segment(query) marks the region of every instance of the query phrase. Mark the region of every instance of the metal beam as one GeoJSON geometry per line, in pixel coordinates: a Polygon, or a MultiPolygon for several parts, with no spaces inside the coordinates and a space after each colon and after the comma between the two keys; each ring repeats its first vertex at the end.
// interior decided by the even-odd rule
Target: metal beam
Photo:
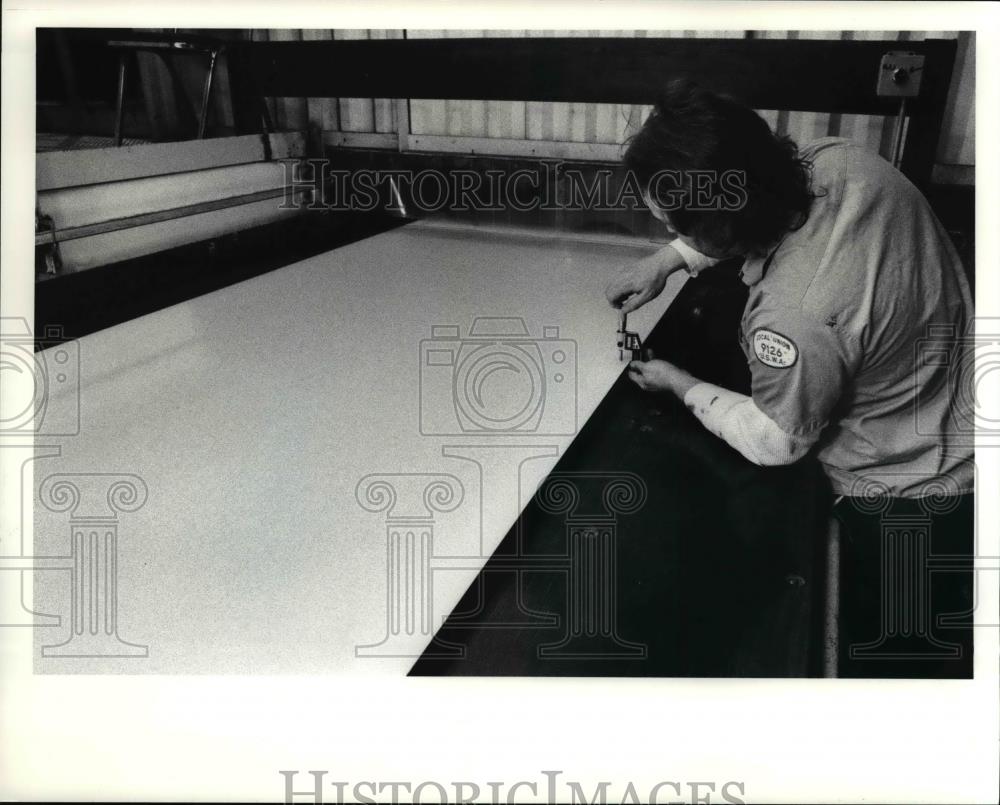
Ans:
{"type": "MultiPolygon", "coordinates": [[[[498,38],[466,39],[356,40],[234,43],[230,55],[231,68],[247,75],[259,95],[271,97],[361,97],[594,102],[652,104],[668,79],[684,76],[694,78],[710,89],[731,94],[753,108],[859,114],[891,114],[895,105],[874,92],[883,54],[903,49],[926,55],[925,80],[941,71],[950,72],[956,46],[955,40],[895,41],[627,38],[498,38]]],[[[924,96],[912,100],[919,108],[924,96]]]]}

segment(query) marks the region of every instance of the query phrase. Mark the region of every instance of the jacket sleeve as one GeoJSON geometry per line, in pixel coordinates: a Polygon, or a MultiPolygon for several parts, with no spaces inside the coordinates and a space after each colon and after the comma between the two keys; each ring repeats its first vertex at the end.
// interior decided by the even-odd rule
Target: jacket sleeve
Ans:
{"type": "Polygon", "coordinates": [[[802,458],[819,438],[819,430],[799,436],[788,434],[756,406],[750,397],[707,383],[698,383],[685,394],[684,403],[707,429],[726,442],[750,461],[761,466],[773,466],[790,464],[802,458]]]}

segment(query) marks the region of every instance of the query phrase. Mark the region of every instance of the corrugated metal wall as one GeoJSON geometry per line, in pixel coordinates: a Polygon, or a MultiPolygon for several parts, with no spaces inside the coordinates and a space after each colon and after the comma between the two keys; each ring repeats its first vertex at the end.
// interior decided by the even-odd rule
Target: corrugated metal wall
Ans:
{"type": "MultiPolygon", "coordinates": [[[[359,30],[283,30],[255,30],[248,34],[258,40],[340,39],[359,38],[527,36],[573,36],[825,38],[892,40],[906,41],[928,38],[958,38],[957,61],[938,154],[939,174],[946,181],[971,181],[971,170],[975,163],[975,33],[884,31],[609,31],[359,30]]],[[[643,107],[614,104],[426,100],[413,100],[410,104],[410,134],[589,143],[621,143],[639,126],[648,110],[643,107]]],[[[277,128],[308,129],[321,139],[321,132],[394,132],[396,128],[392,100],[344,98],[338,99],[272,99],[271,104],[277,128]]],[[[760,110],[778,133],[787,133],[801,143],[827,135],[845,136],[887,156],[891,145],[893,121],[882,117],[786,112],[760,110]]]]}

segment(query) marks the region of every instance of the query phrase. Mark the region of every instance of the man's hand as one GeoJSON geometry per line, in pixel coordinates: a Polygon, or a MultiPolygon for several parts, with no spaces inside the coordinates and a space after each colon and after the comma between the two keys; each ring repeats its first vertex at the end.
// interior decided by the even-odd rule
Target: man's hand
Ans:
{"type": "Polygon", "coordinates": [[[657,296],[662,292],[667,279],[674,272],[685,267],[685,263],[676,250],[668,246],[656,253],[622,269],[606,288],[606,296],[611,305],[620,309],[625,313],[630,313],[657,296]]]}
{"type": "Polygon", "coordinates": [[[647,361],[632,361],[627,368],[629,376],[641,390],[652,392],[668,392],[683,400],[689,390],[700,382],[690,374],[666,361],[653,359],[650,351],[647,361]]]}

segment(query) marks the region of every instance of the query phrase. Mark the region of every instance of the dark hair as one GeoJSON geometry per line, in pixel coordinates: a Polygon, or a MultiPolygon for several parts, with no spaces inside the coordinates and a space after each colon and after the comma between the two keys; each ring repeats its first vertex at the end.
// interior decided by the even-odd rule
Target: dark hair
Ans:
{"type": "Polygon", "coordinates": [[[689,80],[679,79],[668,84],[642,128],[628,141],[624,162],[653,202],[665,210],[674,229],[720,251],[751,255],[765,253],[790,230],[800,227],[806,221],[812,198],[809,163],[800,157],[796,145],[790,138],[776,136],[757,113],[729,97],[711,92],[689,80]],[[699,172],[712,172],[716,182],[727,172],[744,187],[741,203],[720,209],[698,208],[692,202],[692,177],[699,172]],[[663,182],[653,181],[663,171],[682,177],[683,192],[663,192],[663,182]]]}

